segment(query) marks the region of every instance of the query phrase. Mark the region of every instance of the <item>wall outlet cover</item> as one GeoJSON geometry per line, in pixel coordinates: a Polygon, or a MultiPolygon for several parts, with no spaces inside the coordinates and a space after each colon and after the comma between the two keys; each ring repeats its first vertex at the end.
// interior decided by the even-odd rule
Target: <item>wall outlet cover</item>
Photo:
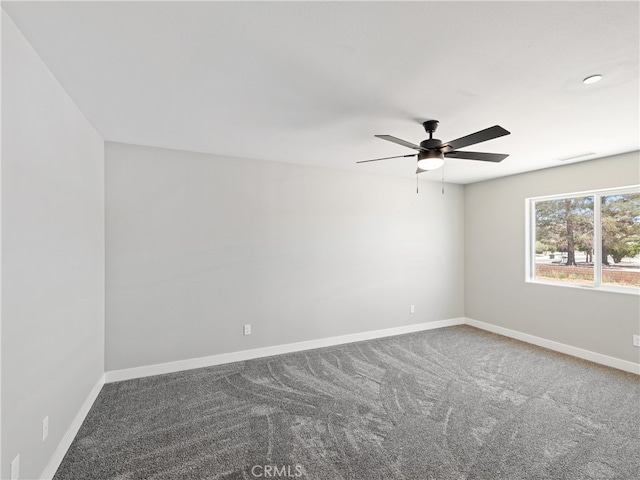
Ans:
{"type": "Polygon", "coordinates": [[[633,335],[633,345],[637,347],[640,347],[640,335],[633,335]]]}
{"type": "Polygon", "coordinates": [[[49,417],[47,416],[43,419],[42,426],[42,441],[44,442],[48,436],[49,426],[49,417]]]}

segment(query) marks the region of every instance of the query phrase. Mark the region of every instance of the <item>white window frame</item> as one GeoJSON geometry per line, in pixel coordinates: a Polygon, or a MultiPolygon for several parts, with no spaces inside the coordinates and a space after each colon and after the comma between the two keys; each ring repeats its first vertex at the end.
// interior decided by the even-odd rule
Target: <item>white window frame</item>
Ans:
{"type": "Polygon", "coordinates": [[[601,240],[602,236],[601,213],[601,203],[599,199],[603,196],[630,193],[640,193],[640,185],[631,185],[622,187],[569,193],[526,198],[525,203],[526,234],[525,257],[525,282],[531,283],[603,291],[636,295],[640,295],[640,288],[602,284],[601,240]],[[576,283],[562,282],[555,282],[551,280],[541,280],[535,278],[535,270],[536,221],[535,208],[536,202],[581,197],[594,196],[594,231],[593,244],[598,247],[593,249],[594,285],[584,285],[576,283]]]}

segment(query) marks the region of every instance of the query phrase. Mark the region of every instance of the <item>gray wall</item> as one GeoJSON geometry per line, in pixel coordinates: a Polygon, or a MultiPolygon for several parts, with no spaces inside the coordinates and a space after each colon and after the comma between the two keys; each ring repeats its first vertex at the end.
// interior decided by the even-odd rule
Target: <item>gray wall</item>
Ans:
{"type": "Polygon", "coordinates": [[[631,334],[639,331],[640,305],[636,296],[524,283],[524,197],[625,185],[639,182],[638,152],[461,187],[449,184],[443,197],[438,183],[422,182],[419,196],[413,180],[126,145],[103,142],[3,11],[2,20],[1,310],[1,420],[0,477],[9,478],[9,461],[21,453],[21,478],[39,478],[90,391],[106,371],[464,316],[637,363],[639,351],[631,346],[631,334]],[[105,153],[107,162],[107,268],[105,274],[105,153]],[[48,414],[51,430],[47,442],[41,443],[41,421],[48,414]],[[109,322],[104,329],[105,276],[109,322]],[[242,324],[252,323],[253,335],[242,336],[242,324]],[[409,314],[409,304],[416,305],[416,314],[409,314]]]}
{"type": "Polygon", "coordinates": [[[1,354],[2,408],[2,460],[0,464],[0,478],[9,478],[10,461],[20,452],[20,479],[39,478],[90,391],[104,374],[104,142],[83,116],[6,14],[2,10],[2,146],[1,183],[2,261],[1,354]],[[42,443],[42,419],[48,415],[50,420],[48,440],[42,443]]]}
{"type": "Polygon", "coordinates": [[[525,198],[529,197],[631,185],[640,182],[640,153],[634,152],[628,154],[554,168],[468,185],[465,190],[465,312],[467,317],[621,359],[638,363],[640,359],[640,351],[632,345],[632,334],[640,332],[640,303],[638,295],[632,295],[537,284],[525,283],[525,198]]]}
{"type": "Polygon", "coordinates": [[[442,197],[439,184],[423,181],[417,196],[415,180],[269,162],[262,162],[107,142],[105,152],[107,223],[107,291],[106,367],[108,371],[463,316],[463,187],[450,184],[442,197]],[[253,334],[242,336],[242,324],[252,324],[253,334]],[[416,314],[409,314],[409,305],[416,305],[416,314]]]}

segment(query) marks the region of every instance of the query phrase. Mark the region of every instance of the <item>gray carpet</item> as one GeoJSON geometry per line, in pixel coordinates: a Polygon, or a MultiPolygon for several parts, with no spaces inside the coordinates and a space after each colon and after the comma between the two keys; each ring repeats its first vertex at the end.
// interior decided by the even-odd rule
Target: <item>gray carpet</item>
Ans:
{"type": "Polygon", "coordinates": [[[393,480],[550,479],[640,479],[640,378],[465,326],[459,326],[382,339],[105,385],[56,474],[55,480],[104,479],[240,479],[269,478],[393,480]]]}

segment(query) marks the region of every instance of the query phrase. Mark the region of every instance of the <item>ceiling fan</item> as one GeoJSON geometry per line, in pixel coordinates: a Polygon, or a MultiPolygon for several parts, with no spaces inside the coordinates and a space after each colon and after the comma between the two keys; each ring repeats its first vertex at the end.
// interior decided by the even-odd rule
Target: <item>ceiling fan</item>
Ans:
{"type": "Polygon", "coordinates": [[[493,162],[499,162],[507,158],[509,154],[502,154],[462,151],[458,151],[458,149],[510,134],[507,130],[497,125],[451,141],[443,143],[441,140],[433,138],[433,133],[437,128],[439,122],[435,120],[429,120],[422,123],[430,138],[417,145],[390,135],[375,135],[375,137],[408,147],[418,151],[416,154],[402,155],[355,162],[364,163],[396,158],[417,157],[417,169],[416,174],[439,168],[444,164],[444,158],[466,159],[493,162]]]}

